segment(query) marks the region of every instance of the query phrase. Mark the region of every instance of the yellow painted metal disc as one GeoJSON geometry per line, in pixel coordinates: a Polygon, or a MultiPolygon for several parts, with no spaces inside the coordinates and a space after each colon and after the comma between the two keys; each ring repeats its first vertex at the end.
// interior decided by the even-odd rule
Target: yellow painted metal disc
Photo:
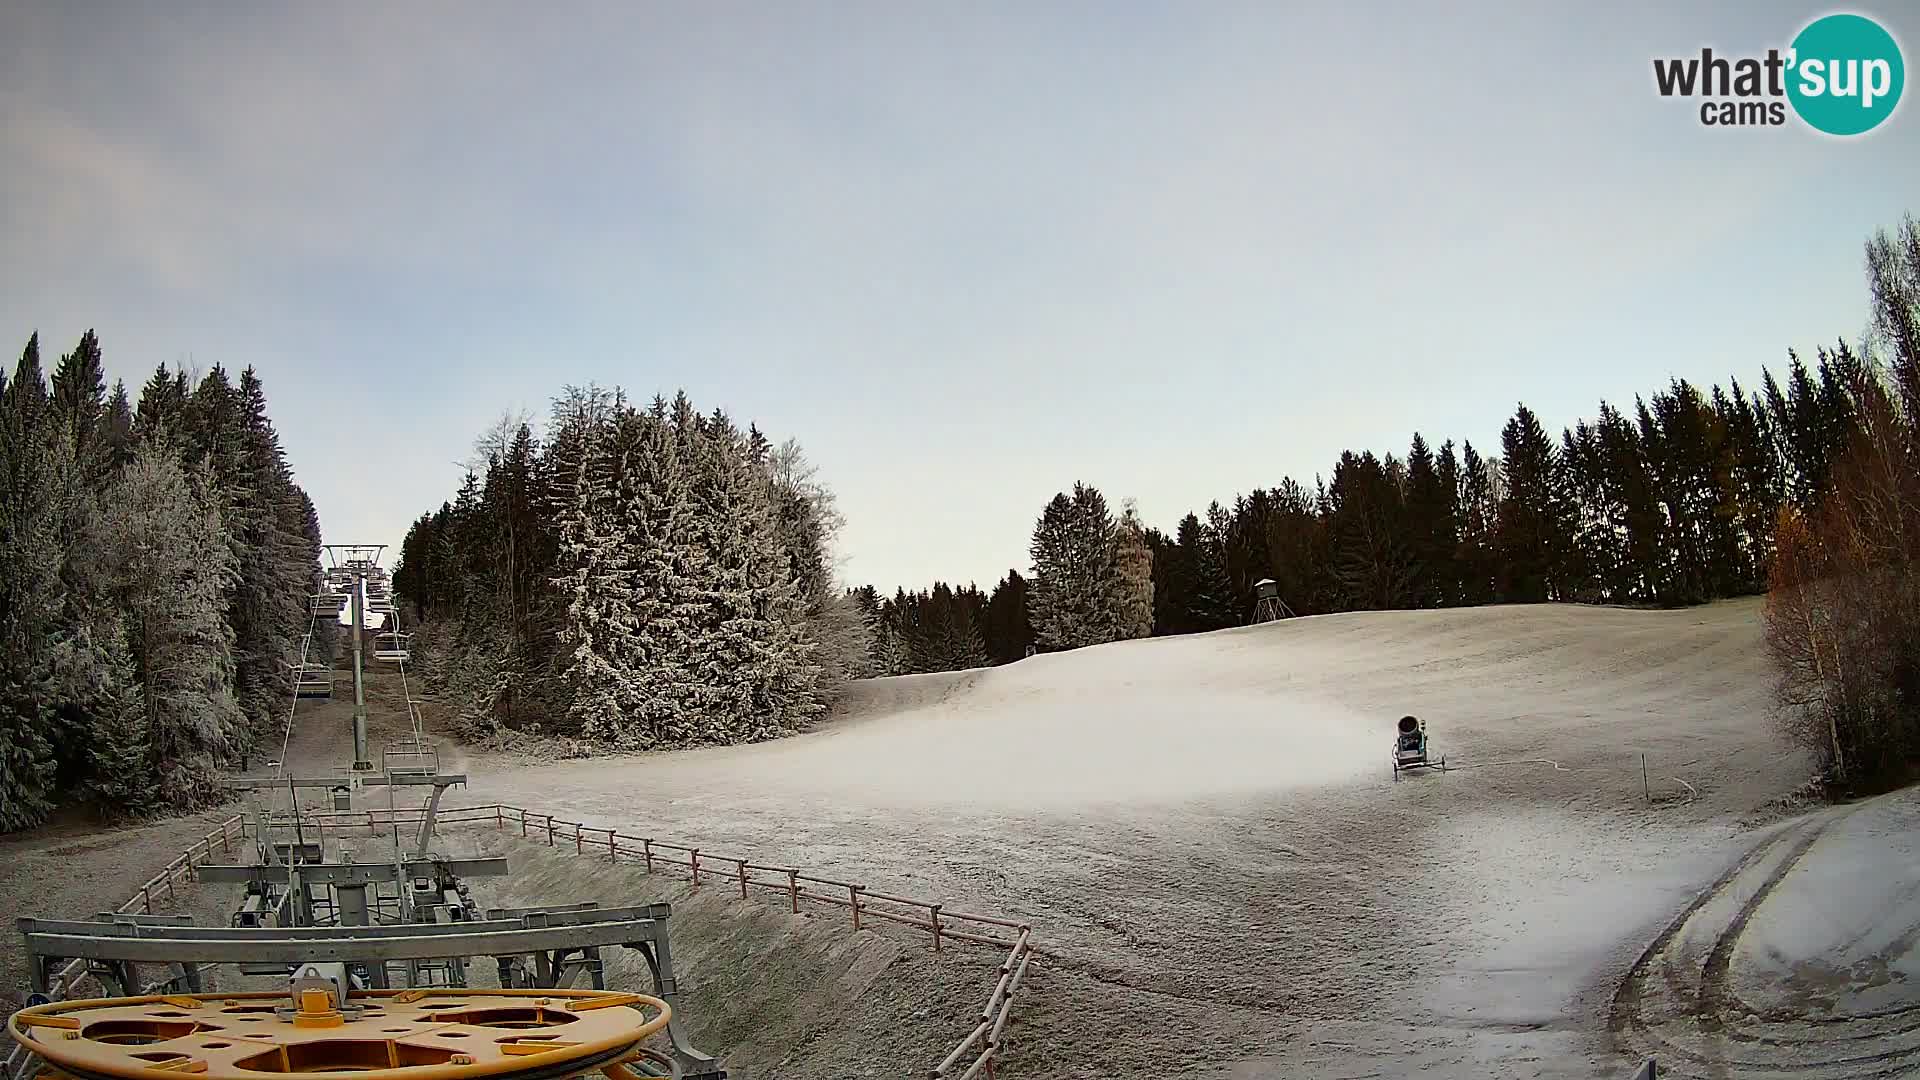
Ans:
{"type": "Polygon", "coordinates": [[[60,1072],[92,1080],[158,1080],[157,1074],[180,1071],[213,1080],[258,1080],[272,1074],[354,1074],[354,1080],[459,1080],[571,1076],[634,1057],[640,1043],[667,1025],[670,1013],[665,1002],[646,995],[591,991],[449,989],[352,991],[344,1011],[316,998],[298,1013],[287,993],[171,995],[57,1002],[21,1010],[8,1021],[9,1033],[60,1072]]]}

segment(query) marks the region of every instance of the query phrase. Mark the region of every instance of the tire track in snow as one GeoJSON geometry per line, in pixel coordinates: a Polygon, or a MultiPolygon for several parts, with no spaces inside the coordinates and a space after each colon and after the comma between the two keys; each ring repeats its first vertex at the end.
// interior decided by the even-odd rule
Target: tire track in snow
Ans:
{"type": "Polygon", "coordinates": [[[1732,987],[1732,959],[1744,933],[1775,890],[1827,832],[1859,808],[1850,806],[1777,831],[1756,845],[1695,898],[1641,954],[1616,991],[1608,1027],[1625,1047],[1633,1036],[1672,1070],[1675,1059],[1717,1080],[1749,1076],[1795,1075],[1834,1080],[1850,1080],[1913,1075],[1920,1049],[1920,1004],[1867,1015],[1826,1018],[1764,1016],[1739,997],[1732,987]],[[1741,884],[1777,853],[1781,856],[1713,936],[1714,945],[1696,972],[1675,950],[1715,902],[1731,897],[1741,884]],[[1868,1041],[1896,1044],[1872,1053],[1831,1056],[1833,1050],[1868,1041]],[[1786,1059],[1775,1053],[1760,1061],[1739,1053],[1744,1047],[1801,1054],[1786,1059]]]}

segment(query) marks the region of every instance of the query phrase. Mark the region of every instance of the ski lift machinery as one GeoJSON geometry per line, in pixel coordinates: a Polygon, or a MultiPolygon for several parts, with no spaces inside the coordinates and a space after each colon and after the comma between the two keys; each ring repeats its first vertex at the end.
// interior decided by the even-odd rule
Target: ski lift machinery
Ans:
{"type": "MultiPolygon", "coordinates": [[[[201,926],[188,915],[107,914],[71,920],[20,918],[31,996],[6,1024],[13,1051],[0,1066],[0,1080],[144,1080],[159,1072],[195,1074],[201,1080],[254,1080],[271,1073],[355,1074],[354,1080],[552,1080],[599,1075],[609,1080],[725,1080],[725,1069],[689,1042],[678,1006],[666,904],[603,908],[592,902],[505,909],[476,904],[470,881],[510,874],[507,858],[453,858],[434,851],[434,826],[442,795],[468,778],[441,772],[438,753],[419,733],[383,750],[378,770],[366,760],[363,677],[355,633],[355,753],[350,767],[329,775],[230,778],[228,787],[287,797],[286,813],[259,804],[245,818],[252,850],[246,862],[195,864],[194,881],[241,887],[226,926],[201,926]],[[430,788],[415,836],[403,838],[396,824],[390,856],[363,850],[383,839],[353,841],[301,806],[300,790],[318,790],[336,813],[392,808],[397,793],[430,788]],[[647,993],[610,990],[605,983],[602,949],[631,949],[643,958],[652,983],[647,993]],[[468,966],[490,957],[499,989],[469,987],[468,966]],[[113,996],[70,996],[89,979],[113,996]]],[[[357,603],[380,547],[348,547],[357,603]]]]}

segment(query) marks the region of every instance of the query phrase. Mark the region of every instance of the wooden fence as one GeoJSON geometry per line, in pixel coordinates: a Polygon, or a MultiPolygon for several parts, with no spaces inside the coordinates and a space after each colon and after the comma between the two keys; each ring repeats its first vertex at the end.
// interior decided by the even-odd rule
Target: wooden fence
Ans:
{"type": "MultiPolygon", "coordinates": [[[[245,838],[244,818],[235,816],[226,819],[146,881],[124,902],[114,910],[120,914],[152,914],[155,900],[164,891],[167,900],[175,898],[175,883],[191,880],[191,867],[211,860],[215,844],[219,846],[224,857],[232,855],[235,841],[245,838]]],[[[62,967],[50,981],[48,996],[51,1000],[63,1000],[86,973],[87,965],[84,959],[75,959],[62,967]]],[[[19,1078],[33,1075],[32,1056],[25,1043],[14,1043],[4,1061],[0,1061],[0,1078],[19,1078]]]]}
{"type": "MultiPolygon", "coordinates": [[[[935,1078],[992,1076],[1012,1013],[1012,1004],[1034,952],[1029,923],[948,909],[943,903],[873,890],[866,885],[806,873],[796,867],[766,865],[652,837],[636,837],[504,803],[439,809],[435,825],[489,824],[501,831],[515,829],[526,839],[581,856],[643,866],[646,872],[683,874],[692,886],[737,890],[737,899],[784,899],[790,911],[798,914],[805,903],[847,910],[850,930],[861,930],[866,919],[887,921],[928,933],[936,953],[953,941],[1007,949],[995,984],[971,1031],[930,1074],[935,1078]]],[[[419,824],[425,812],[420,807],[389,810],[345,811],[319,810],[303,813],[300,820],[309,827],[387,831],[419,824]]],[[[295,823],[290,815],[269,818],[269,827],[290,828],[295,823]]]]}

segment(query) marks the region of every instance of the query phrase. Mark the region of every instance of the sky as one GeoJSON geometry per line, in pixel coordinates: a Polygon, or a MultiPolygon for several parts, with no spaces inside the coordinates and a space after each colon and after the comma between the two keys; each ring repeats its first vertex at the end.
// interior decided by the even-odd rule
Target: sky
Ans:
{"type": "MultiPolygon", "coordinates": [[[[735,3],[71,4],[25,0],[0,7],[0,326],[20,346],[37,329],[48,363],[94,327],[111,373],[137,389],[157,365],[258,370],[297,478],[317,503],[327,541],[399,543],[410,521],[454,495],[476,436],[506,412],[541,414],[567,384],[619,385],[641,399],[676,390],[803,446],[848,518],[839,549],[847,583],[916,587],[1024,572],[1033,521],[1052,494],[1085,480],[1167,531],[1188,511],[1292,476],[1309,485],[1346,448],[1404,453],[1413,432],[1490,448],[1520,400],[1554,431],[1680,376],[1701,384],[1740,377],[1867,328],[1862,242],[1912,210],[1920,134],[1913,101],[1867,137],[1839,141],[1800,126],[1715,129],[1653,88],[1653,58],[1782,48],[1823,6],[1772,2],[1719,4],[735,3]]],[[[1918,60],[1920,14],[1891,5],[1847,9],[1878,17],[1918,60]]]]}

